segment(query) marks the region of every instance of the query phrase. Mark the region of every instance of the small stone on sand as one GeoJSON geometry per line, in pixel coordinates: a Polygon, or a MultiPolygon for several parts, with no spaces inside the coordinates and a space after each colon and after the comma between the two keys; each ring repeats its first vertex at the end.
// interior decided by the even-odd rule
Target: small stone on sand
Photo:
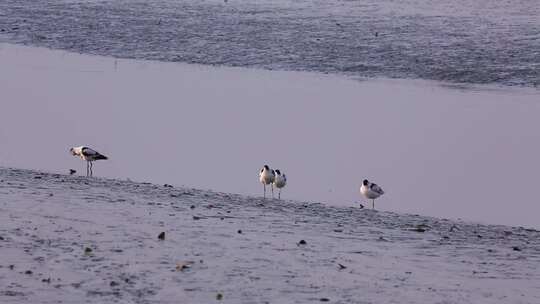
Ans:
{"type": "Polygon", "coordinates": [[[182,262],[177,262],[176,265],[176,271],[183,271],[191,268],[191,264],[193,264],[193,262],[191,261],[186,261],[182,262]]]}
{"type": "Polygon", "coordinates": [[[165,238],[165,232],[161,232],[158,236],[159,241],[160,240],[164,240],[165,238]]]}

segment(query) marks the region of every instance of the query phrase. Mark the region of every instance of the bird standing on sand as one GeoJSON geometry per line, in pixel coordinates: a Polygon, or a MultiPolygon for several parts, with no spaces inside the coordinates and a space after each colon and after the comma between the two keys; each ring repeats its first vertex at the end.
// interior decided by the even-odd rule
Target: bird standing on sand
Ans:
{"type": "Polygon", "coordinates": [[[270,184],[271,185],[272,193],[272,199],[273,197],[273,183],[275,179],[275,171],[271,169],[270,169],[268,165],[264,165],[259,174],[259,181],[263,184],[264,190],[264,199],[266,196],[266,185],[270,184]]]}
{"type": "Polygon", "coordinates": [[[362,195],[368,199],[372,199],[372,207],[374,210],[374,200],[384,194],[384,192],[381,187],[374,183],[369,182],[367,179],[364,179],[361,188],[360,186],[360,191],[362,195]]]}
{"type": "Polygon", "coordinates": [[[283,172],[283,175],[279,169],[276,169],[275,172],[275,178],[273,184],[273,185],[279,189],[278,198],[279,200],[280,198],[281,188],[285,187],[287,182],[287,179],[285,174],[283,172]]]}
{"type": "Polygon", "coordinates": [[[109,158],[100,153],[88,147],[82,146],[78,147],[69,148],[72,155],[77,156],[86,161],[87,161],[87,176],[93,176],[93,172],[92,167],[93,167],[92,162],[98,160],[106,160],[109,158]]]}

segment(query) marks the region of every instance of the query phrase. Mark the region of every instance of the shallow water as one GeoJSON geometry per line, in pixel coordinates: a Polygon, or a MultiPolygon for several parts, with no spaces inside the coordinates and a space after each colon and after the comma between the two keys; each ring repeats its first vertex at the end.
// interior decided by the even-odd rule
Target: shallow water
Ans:
{"type": "Polygon", "coordinates": [[[95,162],[94,175],[195,187],[240,194],[262,195],[263,189],[258,180],[258,171],[265,163],[286,173],[290,180],[281,197],[344,206],[357,206],[360,200],[359,185],[366,177],[380,184],[387,193],[377,201],[377,209],[539,228],[537,194],[540,147],[540,108],[538,91],[521,89],[465,89],[445,88],[436,83],[393,81],[360,82],[342,78],[317,74],[270,71],[123,60],[10,45],[0,45],[0,81],[3,95],[0,116],[0,165],[39,169],[63,173],[72,168],[84,175],[85,164],[68,153],[69,147],[83,144],[91,146],[111,158],[107,161],[95,162]]]}
{"type": "Polygon", "coordinates": [[[108,179],[46,174],[34,171],[0,168],[0,303],[180,303],[212,303],[220,293],[224,303],[311,303],[315,302],[350,303],[511,303],[535,304],[540,301],[538,265],[540,261],[540,231],[504,226],[485,225],[354,208],[343,208],[303,202],[271,200],[178,187],[168,187],[108,179]],[[165,232],[165,241],[158,240],[159,232],[165,232]]]}
{"type": "Polygon", "coordinates": [[[335,0],[265,1],[221,0],[185,1],[112,0],[108,1],[64,1],[2,0],[0,4],[0,37],[5,41],[48,47],[83,53],[129,58],[273,69],[311,71],[343,74],[359,77],[377,77],[440,80],[459,83],[515,85],[537,87],[540,83],[540,7],[537,0],[504,1],[490,0],[468,0],[346,1],[335,0]]]}

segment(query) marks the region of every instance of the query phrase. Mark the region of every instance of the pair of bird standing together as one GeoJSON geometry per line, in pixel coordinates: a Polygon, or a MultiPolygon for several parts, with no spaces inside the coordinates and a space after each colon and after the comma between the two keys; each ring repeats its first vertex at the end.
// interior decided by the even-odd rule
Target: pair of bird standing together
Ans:
{"type": "Polygon", "coordinates": [[[264,199],[266,196],[266,185],[271,185],[272,195],[272,199],[274,196],[273,187],[279,188],[278,199],[280,199],[281,188],[285,187],[287,182],[287,176],[278,169],[274,170],[270,169],[268,165],[264,165],[259,174],[259,181],[263,184],[264,190],[264,199]]]}
{"type": "MultiPolygon", "coordinates": [[[[278,198],[280,199],[281,189],[287,185],[287,176],[278,169],[276,170],[270,169],[268,165],[264,165],[259,174],[259,181],[263,184],[264,190],[264,199],[266,196],[266,186],[271,185],[273,199],[273,187],[276,186],[279,190],[278,198]]],[[[108,157],[86,146],[81,146],[70,148],[71,154],[79,157],[87,162],[87,176],[93,176],[93,166],[92,162],[98,160],[107,160],[108,157]]],[[[360,188],[360,193],[366,198],[372,200],[372,208],[374,208],[374,200],[384,194],[384,192],[381,187],[374,183],[372,183],[365,179],[360,188]]]]}

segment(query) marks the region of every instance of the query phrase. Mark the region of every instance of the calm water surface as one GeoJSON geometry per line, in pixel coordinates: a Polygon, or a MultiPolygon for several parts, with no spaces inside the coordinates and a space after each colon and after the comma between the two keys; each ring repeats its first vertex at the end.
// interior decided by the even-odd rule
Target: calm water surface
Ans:
{"type": "Polygon", "coordinates": [[[85,143],[110,157],[110,161],[96,162],[94,175],[188,186],[249,195],[262,195],[262,187],[257,178],[258,170],[265,163],[283,170],[289,175],[289,184],[284,191],[282,198],[315,201],[344,206],[353,206],[360,200],[358,188],[362,179],[367,177],[381,184],[387,193],[379,200],[378,209],[476,220],[486,222],[539,227],[537,190],[540,168],[540,103],[540,95],[537,90],[498,88],[465,89],[445,88],[433,82],[377,81],[361,82],[340,77],[308,73],[265,71],[239,68],[216,68],[205,66],[122,60],[0,44],[0,80],[2,91],[0,118],[0,165],[66,172],[71,167],[84,174],[84,163],[68,154],[68,147],[85,143]]]}

